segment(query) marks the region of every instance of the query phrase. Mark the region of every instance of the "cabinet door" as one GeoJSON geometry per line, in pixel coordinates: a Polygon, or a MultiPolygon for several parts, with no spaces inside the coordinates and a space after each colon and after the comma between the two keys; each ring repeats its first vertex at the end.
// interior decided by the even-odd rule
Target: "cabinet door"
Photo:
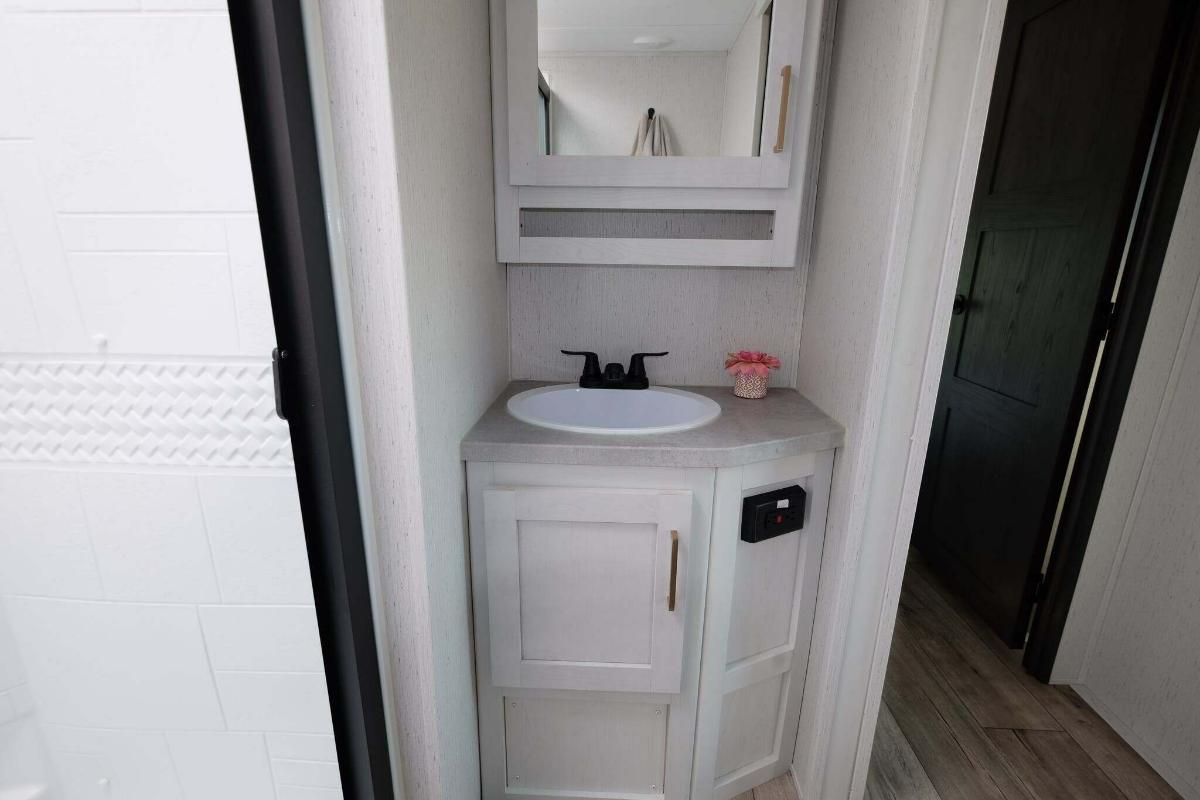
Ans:
{"type": "Polygon", "coordinates": [[[558,488],[497,488],[484,491],[485,530],[492,680],[499,687],[679,693],[685,622],[687,611],[685,586],[691,536],[691,493],[686,491],[652,491],[558,488]]]}

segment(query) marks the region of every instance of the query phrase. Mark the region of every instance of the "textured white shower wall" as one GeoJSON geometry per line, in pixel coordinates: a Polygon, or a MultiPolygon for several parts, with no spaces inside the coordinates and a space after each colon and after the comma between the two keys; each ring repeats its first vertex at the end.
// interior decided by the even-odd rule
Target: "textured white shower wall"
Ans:
{"type": "Polygon", "coordinates": [[[103,779],[125,800],[338,798],[340,789],[287,429],[274,415],[269,363],[274,337],[225,3],[212,0],[57,0],[53,2],[7,2],[0,14],[0,787],[49,782],[53,799],[99,798],[103,779]]]}

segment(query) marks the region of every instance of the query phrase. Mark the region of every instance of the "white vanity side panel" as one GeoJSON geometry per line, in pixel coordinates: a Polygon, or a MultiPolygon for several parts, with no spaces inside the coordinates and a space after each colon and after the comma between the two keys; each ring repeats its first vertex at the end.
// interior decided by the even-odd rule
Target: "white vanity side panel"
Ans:
{"type": "MultiPolygon", "coordinates": [[[[727,664],[731,666],[742,660],[780,648],[792,648],[800,610],[796,584],[804,569],[805,547],[814,532],[807,519],[800,536],[785,535],[754,544],[737,541],[728,648],[726,655],[727,664]]],[[[817,456],[811,453],[779,460],[746,465],[742,472],[742,497],[798,482],[795,478],[779,476],[808,476],[817,471],[817,456]]],[[[812,487],[805,485],[808,496],[806,514],[810,514],[814,503],[812,487]]]]}
{"type": "Polygon", "coordinates": [[[732,664],[771,649],[786,646],[790,643],[793,626],[794,601],[802,536],[785,535],[754,544],[738,541],[727,657],[727,663],[732,664]]]}
{"type": "Polygon", "coordinates": [[[664,779],[669,706],[660,703],[611,701],[607,699],[538,697],[506,697],[504,708],[508,785],[511,790],[566,792],[599,792],[606,796],[617,793],[636,794],[661,793],[664,779]]]}
{"type": "Polygon", "coordinates": [[[716,775],[724,776],[757,761],[770,758],[775,751],[782,693],[786,672],[731,692],[724,697],[719,733],[719,740],[716,775]]]}
{"type": "Polygon", "coordinates": [[[718,470],[715,499],[708,596],[693,783],[695,800],[730,798],[787,771],[793,758],[813,623],[834,451],[824,452],[718,470]],[[804,529],[750,546],[740,541],[741,504],[744,497],[798,482],[808,494],[804,529]],[[765,548],[795,554],[785,569],[768,561],[765,548]],[[780,589],[777,595],[753,586],[754,582],[774,580],[780,589]],[[787,615],[786,635],[780,640],[779,619],[787,615]],[[756,614],[752,602],[766,603],[766,614],[756,614]],[[776,699],[768,706],[764,699],[770,693],[776,699]],[[795,539],[794,549],[785,540],[795,539]]]}

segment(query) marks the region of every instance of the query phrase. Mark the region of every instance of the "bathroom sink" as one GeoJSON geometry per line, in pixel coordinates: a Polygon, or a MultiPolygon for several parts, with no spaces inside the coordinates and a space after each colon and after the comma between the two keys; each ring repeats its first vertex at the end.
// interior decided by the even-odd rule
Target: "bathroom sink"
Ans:
{"type": "Polygon", "coordinates": [[[660,387],[638,390],[584,389],[572,384],[542,387],[522,392],[509,399],[507,409],[512,416],[527,423],[553,429],[581,433],[621,435],[669,433],[699,427],[712,421],[720,415],[720,406],[710,398],[682,390],[660,387]]]}

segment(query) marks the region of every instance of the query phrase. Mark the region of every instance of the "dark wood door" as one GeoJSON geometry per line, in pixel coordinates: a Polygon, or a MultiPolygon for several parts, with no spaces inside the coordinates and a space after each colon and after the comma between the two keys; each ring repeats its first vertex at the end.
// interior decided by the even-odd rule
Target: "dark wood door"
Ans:
{"type": "Polygon", "coordinates": [[[913,538],[932,568],[971,603],[1012,647],[1023,645],[1065,468],[1098,345],[1108,319],[1110,301],[1168,67],[1172,0],[1012,0],[1007,12],[913,538]]]}

